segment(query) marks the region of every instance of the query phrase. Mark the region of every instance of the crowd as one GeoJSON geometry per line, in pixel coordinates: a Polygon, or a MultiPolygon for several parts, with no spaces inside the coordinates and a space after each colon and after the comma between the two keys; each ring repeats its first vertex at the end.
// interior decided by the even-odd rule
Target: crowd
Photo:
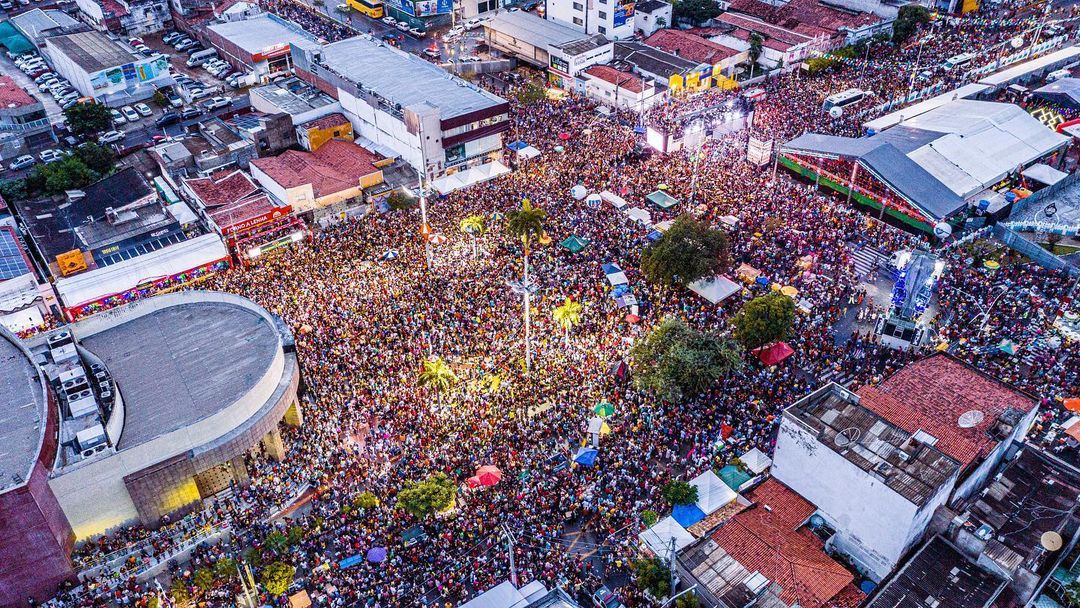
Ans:
{"type": "MultiPolygon", "coordinates": [[[[543,152],[503,178],[428,201],[432,230],[446,237],[427,266],[417,210],[392,211],[334,226],[251,267],[233,269],[200,286],[248,296],[285,320],[294,332],[307,393],[304,426],[284,431],[289,453],[282,463],[250,456],[251,484],[215,515],[236,531],[230,544],[201,548],[189,564],[171,568],[172,579],[190,582],[193,569],[225,556],[250,558],[257,547],[297,566],[296,589],[305,588],[319,606],[453,606],[509,578],[508,530],[512,535],[518,577],[578,592],[628,571],[643,510],[665,511],[660,486],[723,464],[752,446],[771,453],[779,411],[831,374],[843,369],[853,385],[877,382],[919,355],[883,347],[865,323],[841,339],[835,328],[868,298],[853,265],[852,252],[867,245],[886,253],[930,244],[923,239],[881,223],[807,184],[745,162],[746,131],[708,139],[700,156],[649,154],[633,130],[596,114],[593,102],[572,97],[513,106],[509,141],[524,140],[543,152]],[[797,353],[778,367],[761,367],[748,353],[742,370],[687,403],[666,403],[610,372],[614,364],[628,360],[630,344],[664,317],[679,317],[699,329],[726,335],[733,310],[774,283],[796,287],[800,308],[789,342],[797,353]],[[716,306],[686,290],[650,285],[637,270],[650,230],[607,204],[589,206],[569,195],[578,183],[592,192],[612,191],[635,203],[662,186],[681,203],[670,212],[650,209],[654,223],[688,211],[728,230],[734,262],[757,269],[768,285],[748,281],[738,295],[716,306]],[[523,371],[522,304],[506,283],[521,276],[523,251],[506,232],[506,216],[526,199],[546,212],[544,227],[552,243],[531,250],[531,275],[541,286],[532,303],[533,366],[523,371]],[[402,483],[443,471],[463,486],[451,513],[420,520],[395,505],[402,483]],[[595,467],[567,466],[567,459],[581,443],[594,405],[605,400],[615,406],[595,467]],[[637,323],[617,303],[600,267],[610,261],[624,268],[639,304],[637,323]],[[423,360],[444,358],[461,380],[445,395],[417,385],[423,360]],[[550,314],[567,296],[583,304],[582,321],[565,335],[550,314]],[[293,520],[269,519],[305,487],[317,489],[309,512],[293,520]],[[479,465],[497,465],[505,474],[496,487],[469,490],[463,484],[479,465]],[[339,561],[377,547],[389,548],[388,559],[340,568],[339,561]],[[473,240],[458,227],[470,214],[486,217],[486,233],[473,240]],[[572,234],[589,240],[588,249],[573,255],[554,244],[572,234]],[[268,544],[271,533],[293,527],[302,530],[288,547],[268,544]],[[361,491],[380,499],[375,507],[353,508],[361,491]],[[567,532],[585,530],[585,541],[569,539],[567,532]]],[[[1040,396],[1054,421],[1061,398],[1080,381],[1080,361],[1053,347],[1051,324],[1075,286],[1065,274],[1050,272],[989,247],[974,262],[969,248],[942,251],[948,270],[941,283],[932,342],[1040,396]],[[1030,358],[1009,357],[988,348],[1005,337],[1024,345],[1043,340],[1030,358]],[[993,274],[978,262],[990,256],[1003,262],[993,274]],[[984,322],[977,313],[1004,289],[984,322]]],[[[866,67],[841,65],[817,76],[786,76],[766,81],[767,99],[756,107],[755,128],[790,137],[796,129],[845,129],[820,111],[822,96],[855,82],[869,83],[884,96],[907,87],[907,74],[896,70],[917,51],[879,46],[866,67]]],[[[158,594],[150,584],[103,576],[61,598],[65,605],[146,605],[158,594]]],[[[940,58],[976,42],[987,45],[1012,34],[967,26],[936,25],[935,47],[922,52],[940,58]]],[[[734,93],[708,93],[659,108],[649,119],[676,127],[686,112],[731,112],[734,93]]],[[[139,551],[153,553],[153,535],[135,527],[80,546],[77,559],[85,560],[138,543],[139,551]]],[[[624,604],[642,605],[633,584],[619,589],[624,604]]],[[[239,590],[235,577],[212,593],[239,590]]]]}

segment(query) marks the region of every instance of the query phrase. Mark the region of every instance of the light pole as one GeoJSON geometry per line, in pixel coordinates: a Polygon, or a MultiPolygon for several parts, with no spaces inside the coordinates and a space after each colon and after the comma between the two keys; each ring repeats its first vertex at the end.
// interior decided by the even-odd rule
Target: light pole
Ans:
{"type": "Polygon", "coordinates": [[[872,38],[867,41],[866,46],[866,50],[864,59],[864,63],[860,72],[860,77],[862,76],[868,66],[870,49],[874,41],[872,38]]]}
{"type": "Polygon", "coordinates": [[[532,351],[531,347],[530,310],[530,306],[531,296],[537,292],[539,288],[539,284],[529,278],[529,272],[528,257],[526,254],[524,268],[524,279],[521,281],[508,280],[507,284],[515,294],[523,296],[524,304],[525,357],[525,361],[526,375],[531,371],[532,351]]]}
{"type": "MultiPolygon", "coordinates": [[[[980,312],[971,318],[972,323],[982,315],[983,320],[979,327],[980,333],[985,331],[986,326],[989,321],[989,313],[1003,295],[1009,291],[1009,286],[1003,285],[999,287],[1001,291],[993,298],[987,306],[979,305],[980,312]]],[[[979,299],[975,295],[961,289],[957,290],[973,299],[979,299]]]]}
{"type": "Polygon", "coordinates": [[[912,72],[907,96],[909,99],[914,87],[917,74],[919,70],[919,64],[921,60],[921,54],[925,43],[933,38],[933,34],[929,34],[920,40],[916,60],[912,72]]]}
{"type": "Polygon", "coordinates": [[[1016,36],[1006,43],[1002,43],[1000,52],[995,63],[994,70],[1000,69],[1001,61],[1007,48],[1019,49],[1024,44],[1024,40],[1022,36],[1016,36]]]}

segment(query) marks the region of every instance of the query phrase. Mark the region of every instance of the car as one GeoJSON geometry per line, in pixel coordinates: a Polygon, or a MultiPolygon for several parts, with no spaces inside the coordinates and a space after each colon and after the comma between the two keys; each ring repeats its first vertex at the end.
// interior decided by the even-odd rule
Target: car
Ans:
{"type": "Polygon", "coordinates": [[[8,0],[0,1],[0,9],[7,11],[14,9],[14,4],[8,0]]]}
{"type": "Polygon", "coordinates": [[[200,108],[196,107],[190,107],[182,110],[179,115],[181,119],[186,120],[190,119],[195,118],[203,114],[203,112],[200,108]]]}
{"type": "Polygon", "coordinates": [[[49,74],[55,77],[55,74],[50,74],[50,69],[46,67],[42,67],[31,71],[27,75],[31,78],[37,78],[42,75],[49,74]]]}
{"type": "Polygon", "coordinates": [[[81,97],[81,94],[75,91],[70,91],[62,94],[56,97],[55,99],[58,104],[67,103],[68,101],[77,100],[81,97]]]}
{"type": "Polygon", "coordinates": [[[58,162],[63,159],[64,155],[55,149],[47,149],[39,152],[39,158],[43,163],[48,164],[58,162]]]}
{"type": "Polygon", "coordinates": [[[417,28],[409,28],[407,32],[415,37],[420,38],[425,38],[426,32],[417,28]]]}
{"type": "Polygon", "coordinates": [[[47,80],[51,78],[57,78],[56,74],[52,71],[48,71],[41,74],[34,78],[35,83],[40,85],[47,80]]]}
{"type": "Polygon", "coordinates": [[[591,596],[592,601],[595,608],[625,608],[616,595],[607,587],[603,585],[595,590],[591,596]]]}
{"type": "Polygon", "coordinates": [[[383,17],[383,22],[388,25],[394,26],[398,22],[394,18],[387,16],[383,17]]]}
{"type": "Polygon", "coordinates": [[[58,102],[62,110],[65,110],[75,106],[79,103],[79,99],[74,99],[64,102],[58,102]]]}
{"type": "Polygon", "coordinates": [[[197,53],[202,52],[207,49],[201,45],[197,43],[193,46],[189,47],[182,52],[186,53],[190,57],[197,53]]]}
{"type": "Polygon", "coordinates": [[[13,60],[16,64],[20,66],[29,61],[35,59],[40,59],[40,56],[36,53],[30,52],[32,53],[26,53],[18,56],[13,60]]]}
{"type": "Polygon", "coordinates": [[[193,101],[207,97],[212,93],[209,90],[201,88],[194,88],[189,91],[190,96],[193,101]]]}
{"type": "Polygon", "coordinates": [[[140,118],[138,113],[130,106],[123,106],[120,111],[124,116],[128,122],[137,122],[140,118]]]}
{"type": "Polygon", "coordinates": [[[30,4],[30,0],[18,0],[19,4],[20,4],[24,6],[29,6],[30,4]]]}
{"type": "Polygon", "coordinates": [[[441,53],[436,49],[426,48],[421,52],[421,56],[434,60],[437,60],[441,58],[441,53]]]}
{"type": "Polygon", "coordinates": [[[217,67],[210,71],[211,75],[217,78],[221,79],[226,73],[231,71],[231,66],[226,65],[224,66],[217,67]]]}
{"type": "Polygon", "coordinates": [[[382,35],[382,40],[385,42],[392,45],[398,45],[398,35],[393,33],[387,33],[382,35]]]}
{"type": "Polygon", "coordinates": [[[119,112],[115,109],[108,109],[113,123],[116,124],[123,124],[127,123],[127,119],[119,112]]]}
{"type": "Polygon", "coordinates": [[[125,134],[119,131],[113,130],[102,134],[97,141],[101,144],[109,144],[117,142],[122,140],[125,138],[125,134]]]}
{"type": "Polygon", "coordinates": [[[68,135],[61,138],[61,140],[70,147],[74,147],[81,143],[79,139],[73,135],[68,135]]]}
{"type": "Polygon", "coordinates": [[[54,77],[45,81],[38,87],[40,92],[44,92],[50,89],[54,85],[61,83],[57,78],[54,77]]]}
{"type": "Polygon", "coordinates": [[[168,43],[175,48],[179,47],[181,44],[188,42],[193,42],[192,39],[185,35],[180,36],[174,39],[168,43]]]}
{"type": "Polygon", "coordinates": [[[155,120],[155,126],[162,127],[169,126],[177,123],[181,121],[181,115],[174,112],[166,112],[155,120]]]}
{"type": "Polygon", "coordinates": [[[470,30],[475,29],[481,26],[483,22],[481,19],[477,18],[467,20],[464,24],[465,29],[470,30]]]}
{"type": "Polygon", "coordinates": [[[400,22],[396,24],[397,29],[398,29],[404,32],[407,32],[410,28],[409,24],[406,22],[400,22]]]}
{"type": "Polygon", "coordinates": [[[174,79],[178,84],[183,85],[187,85],[195,82],[195,80],[187,76],[181,76],[174,79]]]}
{"type": "Polygon", "coordinates": [[[128,44],[135,46],[144,45],[144,41],[140,38],[136,37],[132,37],[127,39],[128,44]]]}
{"type": "Polygon", "coordinates": [[[232,97],[213,97],[203,104],[206,110],[209,111],[215,110],[221,108],[227,107],[233,103],[232,97]]]}
{"type": "Polygon", "coordinates": [[[24,155],[19,157],[9,165],[9,170],[15,171],[27,168],[35,164],[35,160],[33,156],[29,155],[24,155]]]}
{"type": "Polygon", "coordinates": [[[449,29],[446,35],[447,37],[454,36],[459,36],[465,32],[464,28],[460,25],[455,25],[449,29]]]}
{"type": "Polygon", "coordinates": [[[138,51],[144,56],[149,57],[153,56],[158,53],[152,49],[148,47],[143,48],[138,51]]]}
{"type": "Polygon", "coordinates": [[[48,65],[42,60],[36,60],[38,61],[27,62],[20,68],[24,73],[29,74],[36,71],[43,69],[47,69],[48,65]]]}
{"type": "Polygon", "coordinates": [[[481,62],[484,60],[480,57],[475,55],[470,55],[462,58],[461,57],[461,61],[466,62],[481,62]]]}
{"type": "Polygon", "coordinates": [[[172,108],[179,108],[183,106],[183,99],[174,92],[170,90],[164,94],[172,108]]]}
{"type": "Polygon", "coordinates": [[[197,45],[197,43],[189,39],[186,39],[177,44],[174,46],[175,50],[183,52],[197,45]]]}
{"type": "Polygon", "coordinates": [[[133,107],[139,115],[145,117],[150,117],[153,113],[150,107],[144,103],[136,103],[133,107]]]}
{"type": "Polygon", "coordinates": [[[225,70],[216,76],[227,83],[229,78],[236,73],[230,68],[225,68],[225,70]]]}

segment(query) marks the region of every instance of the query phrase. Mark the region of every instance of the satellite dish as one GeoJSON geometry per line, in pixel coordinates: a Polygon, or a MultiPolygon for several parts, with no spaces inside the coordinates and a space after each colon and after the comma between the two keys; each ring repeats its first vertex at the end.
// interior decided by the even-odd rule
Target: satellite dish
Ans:
{"type": "Polygon", "coordinates": [[[953,229],[951,225],[943,221],[936,224],[933,229],[934,234],[937,238],[942,239],[949,237],[952,233],[953,229]]]}
{"type": "Polygon", "coordinates": [[[834,439],[834,444],[839,447],[846,447],[858,441],[860,434],[859,429],[854,427],[848,427],[836,435],[834,439]]]}
{"type": "Polygon", "coordinates": [[[843,108],[838,106],[834,106],[828,111],[830,116],[835,119],[840,118],[843,114],[843,108]]]}
{"type": "Polygon", "coordinates": [[[969,410],[961,415],[958,420],[958,426],[961,428],[973,428],[982,422],[986,418],[983,412],[979,410],[969,410]]]}
{"type": "Polygon", "coordinates": [[[1042,534],[1040,538],[1040,543],[1045,550],[1053,552],[1060,550],[1063,545],[1063,540],[1060,534],[1054,531],[1047,531],[1042,534]]]}
{"type": "Polygon", "coordinates": [[[570,191],[572,197],[577,200],[581,200],[585,198],[587,194],[586,188],[583,185],[579,184],[572,187],[570,191]]]}

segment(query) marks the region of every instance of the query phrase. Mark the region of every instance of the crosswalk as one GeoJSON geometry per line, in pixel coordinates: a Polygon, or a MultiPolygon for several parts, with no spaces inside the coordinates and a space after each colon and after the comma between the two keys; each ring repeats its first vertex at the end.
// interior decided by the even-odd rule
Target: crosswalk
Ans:
{"type": "Polygon", "coordinates": [[[874,267],[876,262],[878,268],[884,268],[888,267],[890,257],[874,248],[868,247],[860,247],[852,251],[852,258],[857,277],[862,278],[867,277],[874,267]]]}
{"type": "Polygon", "coordinates": [[[819,377],[822,385],[826,384],[830,382],[834,382],[846,388],[850,388],[852,383],[854,382],[854,372],[846,369],[838,371],[834,368],[831,368],[819,377]]]}

